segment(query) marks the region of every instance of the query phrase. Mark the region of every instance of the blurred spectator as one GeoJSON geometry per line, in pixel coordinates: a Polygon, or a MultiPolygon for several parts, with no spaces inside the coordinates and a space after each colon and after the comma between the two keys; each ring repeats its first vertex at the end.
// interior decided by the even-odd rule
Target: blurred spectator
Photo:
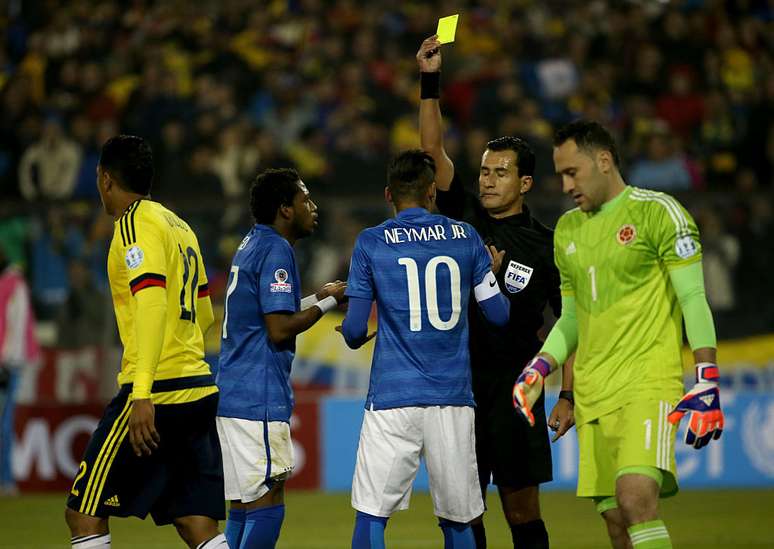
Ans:
{"type": "Polygon", "coordinates": [[[46,121],[43,127],[41,139],[29,146],[22,156],[19,168],[19,183],[22,195],[29,201],[38,200],[62,200],[70,198],[75,187],[82,154],[79,146],[65,135],[61,120],[54,116],[50,116],[46,121]]]}
{"type": "Polygon", "coordinates": [[[716,90],[707,95],[706,102],[706,110],[704,119],[701,124],[699,132],[700,151],[706,164],[706,177],[709,184],[718,185],[727,184],[739,166],[737,150],[738,144],[738,131],[737,124],[729,107],[728,102],[722,92],[716,90]]]}
{"type": "Polygon", "coordinates": [[[737,30],[731,25],[729,21],[725,21],[717,31],[717,43],[720,54],[720,73],[723,84],[731,91],[737,93],[743,93],[751,91],[755,83],[755,65],[748,51],[738,43],[737,30]]]}
{"type": "Polygon", "coordinates": [[[84,236],[77,226],[71,224],[66,211],[60,206],[49,208],[46,220],[36,228],[31,244],[31,268],[32,294],[38,316],[45,319],[53,317],[59,307],[66,301],[69,290],[68,264],[71,259],[80,257],[83,247],[84,236]]]}
{"type": "Polygon", "coordinates": [[[57,345],[62,348],[69,349],[79,349],[83,347],[94,345],[104,345],[110,341],[108,327],[112,328],[113,322],[108,322],[110,300],[103,290],[95,284],[87,264],[78,259],[72,259],[68,267],[69,292],[64,304],[59,308],[55,320],[57,331],[57,345]]]}
{"type": "Polygon", "coordinates": [[[102,211],[101,206],[91,206],[89,209],[94,219],[87,219],[84,223],[85,238],[81,253],[78,257],[84,262],[91,273],[91,278],[98,289],[102,291],[108,291],[109,287],[106,267],[109,247],[114,231],[113,219],[102,211]]]}
{"type": "Polygon", "coordinates": [[[221,130],[218,136],[218,147],[212,159],[212,170],[218,177],[222,186],[222,193],[226,200],[244,200],[247,195],[247,185],[255,174],[259,159],[259,151],[249,145],[249,128],[243,123],[235,123],[227,126],[221,130]]]}
{"type": "Polygon", "coordinates": [[[675,140],[667,131],[653,131],[648,139],[646,150],[646,157],[634,162],[629,173],[628,182],[634,186],[651,189],[672,192],[688,190],[692,187],[692,178],[687,160],[684,155],[675,150],[675,140]]]}
{"type": "Polygon", "coordinates": [[[658,47],[654,44],[643,43],[637,50],[633,72],[630,78],[624,80],[621,84],[621,91],[627,95],[640,95],[650,97],[655,97],[663,90],[662,75],[662,71],[663,57],[658,47]]]}
{"type": "Polygon", "coordinates": [[[8,261],[4,246],[0,245],[0,495],[14,494],[16,489],[11,466],[12,446],[14,438],[14,420],[15,398],[21,370],[32,365],[39,360],[40,352],[34,330],[34,319],[28,289],[21,271],[8,261]]]}
{"type": "Polygon", "coordinates": [[[669,92],[661,96],[657,101],[656,107],[658,116],[666,121],[669,125],[671,130],[680,138],[688,138],[700,123],[704,114],[704,97],[694,89],[694,81],[695,77],[692,69],[688,66],[680,66],[673,69],[668,80],[669,92]]]}
{"type": "Polygon", "coordinates": [[[30,222],[27,216],[23,215],[23,212],[12,211],[12,203],[0,204],[0,245],[5,251],[6,258],[9,262],[22,268],[27,268],[28,264],[27,250],[26,249],[30,222]]]}
{"type": "Polygon", "coordinates": [[[153,145],[153,154],[155,165],[154,181],[152,191],[153,198],[164,202],[174,198],[185,191],[188,185],[184,169],[190,154],[188,138],[186,134],[186,125],[182,120],[174,118],[169,120],[162,126],[159,143],[153,145]]]}
{"type": "Polygon", "coordinates": [[[743,137],[742,154],[743,161],[753,169],[759,182],[767,187],[774,188],[774,121],[774,72],[770,72],[763,85],[758,91],[758,94],[751,107],[746,121],[747,131],[743,137]]]}
{"type": "Polygon", "coordinates": [[[539,85],[540,92],[543,97],[549,100],[563,99],[571,95],[579,83],[580,77],[576,66],[568,59],[556,58],[558,59],[548,59],[541,61],[536,65],[535,69],[539,85]]]}
{"type": "Polygon", "coordinates": [[[351,216],[344,215],[334,205],[330,210],[323,210],[324,214],[323,222],[327,227],[328,238],[321,243],[307,245],[302,250],[309,249],[309,262],[311,266],[308,275],[310,279],[309,283],[311,287],[320,286],[331,280],[344,280],[348,275],[352,249],[359,233],[363,228],[362,224],[354,220],[351,216]]]}
{"type": "Polygon", "coordinates": [[[701,234],[702,253],[705,287],[708,301],[714,313],[727,313],[735,308],[736,300],[733,282],[736,266],[739,260],[740,252],[740,247],[738,239],[726,231],[721,219],[714,208],[705,208],[697,216],[697,221],[701,234]]]}
{"type": "MultiPolygon", "coordinates": [[[[322,197],[335,201],[339,219],[352,218],[365,222],[384,207],[371,190],[382,187],[386,157],[397,149],[417,146],[416,119],[418,84],[413,61],[417,44],[434,30],[437,15],[449,6],[443,2],[329,1],[272,2],[265,10],[253,10],[245,0],[218,2],[56,2],[28,1],[23,10],[7,11],[4,29],[15,29],[0,48],[0,216],[15,215],[0,230],[14,233],[13,255],[31,267],[33,299],[43,314],[54,315],[69,295],[68,263],[77,258],[87,264],[97,287],[104,284],[104,248],[112,233],[111,223],[88,219],[51,221],[38,200],[96,201],[94,174],[101,144],[114,133],[137,133],[152,141],[156,168],[153,196],[171,204],[197,228],[204,254],[215,262],[220,244],[244,233],[250,224],[244,203],[244,190],[260,168],[296,165],[322,197]]],[[[560,197],[552,160],[552,133],[556,127],[578,116],[598,118],[616,134],[630,182],[652,188],[696,191],[680,198],[690,207],[710,201],[729,205],[715,213],[739,243],[735,309],[759,304],[757,284],[771,270],[770,233],[758,211],[774,190],[774,58],[772,48],[774,13],[767,2],[523,1],[458,1],[453,3],[462,15],[456,43],[444,47],[443,105],[448,147],[466,184],[475,186],[484,141],[493,135],[512,134],[529,139],[537,153],[535,208],[540,218],[555,219],[568,204],[560,197]],[[652,138],[666,124],[673,139],[652,138]]],[[[348,256],[350,243],[332,232],[319,244],[339,257],[348,256]]],[[[332,262],[321,253],[309,253],[308,269],[327,272],[332,262]]]]}
{"type": "Polygon", "coordinates": [[[184,187],[175,190],[175,196],[168,195],[168,200],[176,204],[181,203],[190,203],[194,200],[212,201],[210,203],[221,203],[223,196],[223,184],[215,169],[214,162],[214,152],[211,148],[204,145],[199,145],[193,149],[187,161],[184,173],[184,187]]]}
{"type": "Polygon", "coordinates": [[[754,332],[770,331],[774,323],[774,300],[769,298],[770,292],[769,284],[771,271],[774,264],[774,248],[771,244],[774,240],[774,210],[771,197],[755,192],[742,195],[740,203],[734,207],[732,221],[735,225],[732,228],[740,244],[740,256],[736,274],[736,288],[739,299],[739,310],[745,313],[741,329],[754,332]]]}

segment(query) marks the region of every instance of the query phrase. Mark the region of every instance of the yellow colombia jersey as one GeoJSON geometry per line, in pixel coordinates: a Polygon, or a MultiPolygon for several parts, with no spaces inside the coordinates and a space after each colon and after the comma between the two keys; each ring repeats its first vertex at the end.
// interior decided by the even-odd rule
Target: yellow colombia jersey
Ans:
{"type": "Polygon", "coordinates": [[[574,369],[575,414],[579,426],[639,399],[678,400],[683,392],[681,351],[682,345],[682,313],[667,271],[701,260],[701,252],[696,225],[691,217],[675,199],[663,193],[629,187],[598,212],[587,213],[577,209],[566,212],[560,219],[555,230],[555,260],[560,272],[562,294],[574,297],[577,311],[578,339],[574,369]]]}
{"type": "Polygon", "coordinates": [[[136,315],[137,303],[134,295],[151,286],[166,288],[167,317],[163,343],[153,383],[152,398],[155,403],[180,403],[196,400],[217,391],[208,365],[204,360],[203,332],[196,320],[197,299],[209,295],[207,276],[196,236],[186,222],[157,202],[142,199],[132,203],[116,223],[108,257],[108,273],[119,333],[124,349],[118,381],[121,385],[133,382],[137,357],[136,323],[144,320],[136,315]]]}

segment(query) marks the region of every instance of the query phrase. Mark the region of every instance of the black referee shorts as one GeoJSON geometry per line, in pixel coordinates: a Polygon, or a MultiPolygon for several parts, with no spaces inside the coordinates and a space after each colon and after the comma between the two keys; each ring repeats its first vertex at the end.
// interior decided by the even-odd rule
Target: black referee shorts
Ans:
{"type": "Polygon", "coordinates": [[[480,481],[483,493],[490,482],[498,486],[518,489],[552,481],[552,461],[549,436],[547,429],[543,394],[534,406],[535,426],[531,428],[513,407],[512,391],[515,378],[512,374],[477,376],[473,371],[473,385],[476,408],[475,420],[476,454],[480,481]]]}
{"type": "Polygon", "coordinates": [[[225,515],[222,457],[215,422],[218,400],[218,393],[188,403],[155,405],[155,424],[160,437],[159,447],[149,456],[137,457],[133,452],[128,435],[129,401],[132,386],[125,386],[109,404],[89,442],[66,504],[71,509],[89,515],[103,518],[110,516],[136,516],[143,519],[150,513],[157,525],[170,524],[175,518],[192,515],[202,515],[223,521],[225,515]]]}

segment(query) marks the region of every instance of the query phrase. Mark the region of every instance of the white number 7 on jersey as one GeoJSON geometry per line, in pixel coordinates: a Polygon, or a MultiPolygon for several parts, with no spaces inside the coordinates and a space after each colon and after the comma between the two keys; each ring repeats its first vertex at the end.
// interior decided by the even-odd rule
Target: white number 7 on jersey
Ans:
{"type": "Polygon", "coordinates": [[[233,276],[231,281],[227,288],[227,290],[224,302],[224,319],[222,329],[222,339],[226,339],[228,335],[227,327],[228,317],[228,301],[229,297],[236,289],[238,280],[239,266],[232,266],[230,271],[233,276]]]}

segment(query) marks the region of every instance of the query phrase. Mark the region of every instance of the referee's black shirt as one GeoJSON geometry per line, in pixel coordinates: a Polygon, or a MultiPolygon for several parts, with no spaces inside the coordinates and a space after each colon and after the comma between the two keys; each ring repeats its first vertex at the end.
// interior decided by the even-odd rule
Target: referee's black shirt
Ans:
{"type": "Polygon", "coordinates": [[[465,190],[456,170],[449,191],[437,191],[436,203],[441,214],[470,223],[479,233],[484,242],[505,251],[502,265],[496,276],[502,292],[511,302],[509,323],[505,327],[499,328],[487,322],[478,307],[470,307],[470,339],[471,361],[474,378],[502,379],[502,374],[511,374],[514,379],[542,345],[537,333],[543,324],[543,312],[548,302],[557,318],[560,314],[561,305],[559,273],[554,263],[553,250],[553,231],[540,223],[531,216],[525,204],[522,208],[522,213],[499,219],[491,217],[481,205],[477,195],[465,190]]]}

